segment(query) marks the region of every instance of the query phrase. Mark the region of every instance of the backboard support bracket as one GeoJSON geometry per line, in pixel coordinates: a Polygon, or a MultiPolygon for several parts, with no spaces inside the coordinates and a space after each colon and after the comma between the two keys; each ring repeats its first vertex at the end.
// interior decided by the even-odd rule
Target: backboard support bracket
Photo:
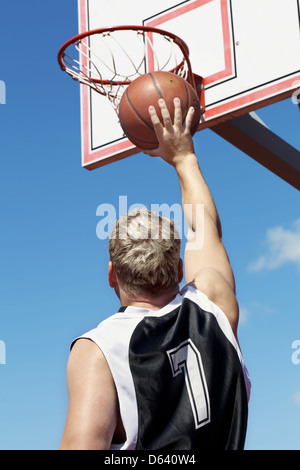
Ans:
{"type": "Polygon", "coordinates": [[[263,124],[254,113],[249,113],[213,126],[211,130],[236,147],[269,170],[300,191],[300,151],[295,148],[282,139],[263,124]]]}

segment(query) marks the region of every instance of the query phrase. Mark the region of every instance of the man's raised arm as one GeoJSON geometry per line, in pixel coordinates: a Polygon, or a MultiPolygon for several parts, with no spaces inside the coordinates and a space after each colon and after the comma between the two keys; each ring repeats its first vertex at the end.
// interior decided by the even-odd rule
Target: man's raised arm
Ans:
{"type": "Polygon", "coordinates": [[[194,150],[193,141],[190,133],[190,129],[193,113],[193,108],[190,109],[183,126],[180,101],[175,99],[174,124],[172,123],[169,112],[163,100],[158,101],[164,122],[160,122],[154,108],[150,106],[149,111],[159,143],[159,147],[153,151],[145,152],[152,156],[159,156],[174,167],[179,179],[182,196],[182,205],[187,226],[189,230],[189,237],[185,251],[185,279],[187,283],[193,283],[196,288],[204,293],[217,305],[221,308],[226,315],[236,335],[238,322],[238,306],[235,294],[235,281],[228,257],[222,241],[221,226],[219,216],[214,201],[202,174],[194,150]],[[199,217],[200,213],[204,217],[199,217]]]}

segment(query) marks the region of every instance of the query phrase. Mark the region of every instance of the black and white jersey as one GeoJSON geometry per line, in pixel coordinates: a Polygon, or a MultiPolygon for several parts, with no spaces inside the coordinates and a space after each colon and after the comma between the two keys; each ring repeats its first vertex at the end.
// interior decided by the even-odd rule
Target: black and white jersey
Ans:
{"type": "Polygon", "coordinates": [[[136,307],[124,307],[116,314],[103,321],[98,327],[82,336],[95,342],[102,351],[109,365],[116,386],[120,407],[121,416],[126,434],[126,442],[120,445],[112,445],[111,449],[162,450],[243,449],[246,433],[250,382],[242,355],[227,318],[223,312],[202,293],[188,286],[169,304],[157,312],[136,307]]]}

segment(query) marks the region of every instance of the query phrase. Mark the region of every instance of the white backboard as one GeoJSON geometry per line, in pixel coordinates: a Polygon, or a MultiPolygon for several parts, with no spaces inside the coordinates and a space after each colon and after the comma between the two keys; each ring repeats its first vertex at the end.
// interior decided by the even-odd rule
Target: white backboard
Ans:
{"type": "MultiPolygon", "coordinates": [[[[204,78],[205,92],[205,112],[199,130],[239,116],[271,103],[287,98],[299,87],[300,75],[300,0],[190,0],[178,3],[173,0],[153,0],[146,2],[135,0],[78,0],[79,12],[79,32],[105,27],[128,24],[152,26],[175,33],[188,44],[193,71],[204,78]]],[[[116,114],[108,100],[85,85],[81,85],[82,159],[82,166],[91,169],[138,152],[137,150],[123,134],[116,114]]]]}

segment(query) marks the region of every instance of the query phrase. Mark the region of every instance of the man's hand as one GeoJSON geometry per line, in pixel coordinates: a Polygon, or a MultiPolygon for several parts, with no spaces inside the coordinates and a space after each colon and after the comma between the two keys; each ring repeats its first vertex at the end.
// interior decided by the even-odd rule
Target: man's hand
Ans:
{"type": "Polygon", "coordinates": [[[192,137],[190,132],[194,111],[193,107],[190,108],[188,112],[184,123],[182,121],[182,113],[180,99],[175,97],[174,102],[174,125],[172,122],[169,111],[163,99],[159,99],[158,103],[162,114],[163,122],[161,122],[153,106],[149,106],[149,112],[154,129],[160,146],[153,150],[145,151],[143,152],[151,156],[159,156],[165,160],[168,163],[176,168],[188,155],[194,155],[194,147],[192,137]]]}

